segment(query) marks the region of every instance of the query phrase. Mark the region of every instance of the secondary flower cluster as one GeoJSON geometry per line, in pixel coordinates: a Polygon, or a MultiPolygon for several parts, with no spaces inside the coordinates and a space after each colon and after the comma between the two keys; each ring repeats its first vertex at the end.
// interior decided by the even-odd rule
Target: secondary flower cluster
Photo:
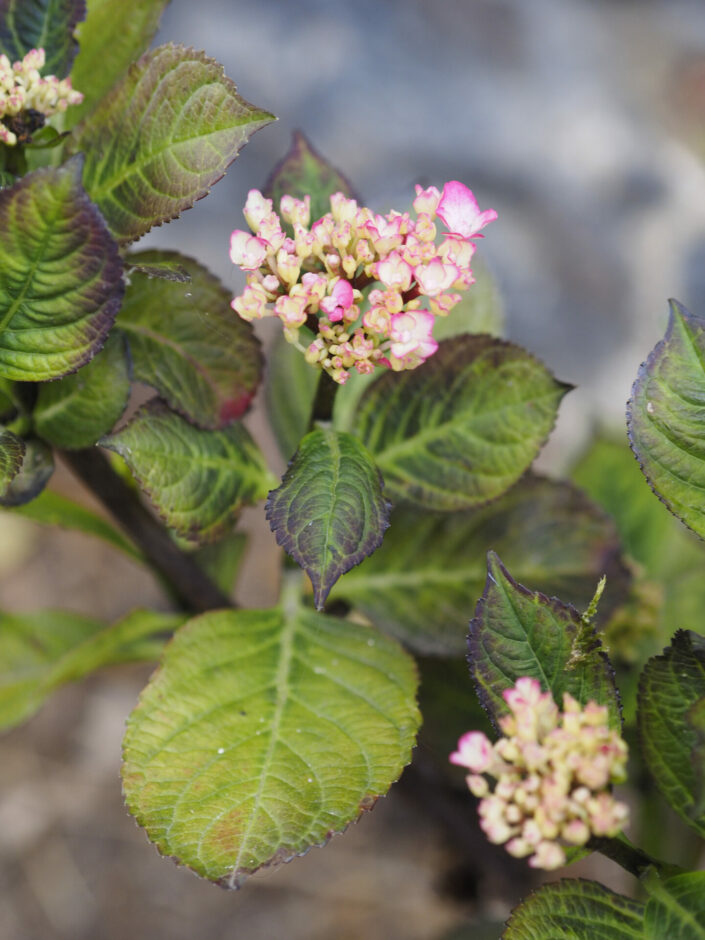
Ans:
{"type": "Polygon", "coordinates": [[[529,865],[550,870],[565,864],[565,852],[558,839],[575,846],[584,845],[591,836],[614,836],[623,828],[628,818],[628,807],[612,797],[609,786],[626,778],[627,745],[607,724],[608,709],[591,701],[583,709],[571,695],[564,694],[562,714],[549,693],[542,693],[539,681],[524,677],[503,694],[511,713],[499,720],[503,735],[494,745],[482,732],[469,732],[460,738],[457,751],[450,756],[451,762],[470,769],[467,783],[472,793],[481,799],[479,810],[481,827],[491,842],[504,845],[514,857],[530,856],[529,865]],[[497,780],[493,792],[484,773],[497,780]]]}
{"type": "Polygon", "coordinates": [[[60,80],[55,76],[41,77],[40,72],[46,61],[44,48],[30,50],[22,60],[11,64],[6,55],[0,55],[0,141],[9,146],[15,146],[18,142],[18,133],[22,134],[25,128],[36,130],[43,125],[46,118],[58,112],[65,111],[69,105],[82,103],[83,95],[72,89],[70,78],[60,80]]]}
{"type": "Polygon", "coordinates": [[[252,233],[235,229],[231,236],[230,259],[248,273],[246,290],[232,301],[232,308],[246,321],[273,315],[281,319],[287,340],[299,346],[308,362],[326,371],[337,383],[345,384],[353,368],[364,375],[380,365],[397,371],[417,367],[436,351],[438,345],[432,334],[435,317],[447,315],[474,281],[470,264],[480,230],[498,216],[494,210],[480,211],[472,192],[460,182],[450,181],[440,193],[437,188],[416,188],[414,215],[393,211],[381,217],[338,192],[330,197],[331,211],[310,224],[310,196],[300,200],[286,194],[280,201],[280,215],[258,190],[250,190],[243,213],[252,233]],[[316,335],[305,347],[299,340],[299,330],[305,323],[316,335]],[[439,239],[436,219],[448,229],[439,239]],[[290,225],[291,236],[285,233],[281,220],[290,225]],[[363,291],[376,282],[376,286],[363,296],[363,291]]]}

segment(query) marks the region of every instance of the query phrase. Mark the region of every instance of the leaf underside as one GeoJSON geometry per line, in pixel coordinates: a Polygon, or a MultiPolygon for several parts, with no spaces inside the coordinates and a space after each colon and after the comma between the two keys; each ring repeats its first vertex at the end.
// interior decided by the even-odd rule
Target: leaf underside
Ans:
{"type": "Polygon", "coordinates": [[[23,505],[36,498],[42,491],[53,473],[54,463],[52,452],[43,441],[34,437],[29,437],[23,441],[25,448],[24,457],[20,469],[10,482],[5,488],[0,497],[0,506],[9,508],[23,505]]]}
{"type": "Polygon", "coordinates": [[[77,25],[86,15],[86,0],[0,0],[0,52],[6,55],[11,62],[22,59],[26,53],[35,48],[44,48],[47,62],[42,70],[42,75],[55,75],[59,78],[67,77],[78,47],[73,34],[77,25]]]}
{"type": "Polygon", "coordinates": [[[21,469],[26,450],[26,445],[24,441],[13,433],[5,429],[0,429],[0,499],[5,495],[10,485],[21,469]]]}

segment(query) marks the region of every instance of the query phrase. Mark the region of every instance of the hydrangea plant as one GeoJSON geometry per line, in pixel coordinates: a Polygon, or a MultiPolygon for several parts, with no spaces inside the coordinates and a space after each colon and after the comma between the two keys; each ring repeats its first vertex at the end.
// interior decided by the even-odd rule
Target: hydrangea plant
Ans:
{"type": "MultiPolygon", "coordinates": [[[[429,806],[464,780],[444,778],[447,734],[480,719],[467,682],[454,680],[465,653],[481,703],[501,737],[492,744],[488,728],[463,734],[451,760],[465,768],[487,837],[533,867],[554,869],[598,849],[641,878],[648,900],[631,900],[593,882],[570,879],[543,887],[515,910],[503,936],[511,938],[606,937],[705,937],[704,874],[663,862],[628,842],[622,831],[639,791],[614,795],[612,786],[650,772],[668,803],[699,836],[705,835],[705,646],[701,634],[682,629],[700,608],[703,549],[657,504],[624,446],[600,437],[573,472],[588,492],[531,471],[569,387],[528,351],[502,337],[497,291],[476,253],[485,226],[496,218],[461,180],[418,189],[410,211],[365,208],[347,180],[298,133],[290,151],[243,207],[249,230],[233,230],[229,258],[246,272],[246,286],[235,299],[201,262],[171,251],[134,249],[133,242],[206,196],[269,113],[244,101],[219,65],[203,53],[170,43],[146,52],[166,1],[0,0],[0,505],[42,523],[78,529],[151,568],[171,597],[171,613],[135,609],[113,625],[59,610],[0,614],[0,726],[10,729],[35,713],[58,686],[116,662],[159,662],[127,724],[122,779],[127,806],[159,850],[219,885],[236,888],[251,874],[325,843],[384,795],[410,761],[424,712],[423,751],[440,759],[423,801],[429,806]],[[236,528],[241,507],[260,502],[282,549],[279,603],[266,610],[241,609],[232,598],[244,540],[236,528]],[[242,420],[259,387],[287,469],[280,480],[242,420]],[[47,488],[57,453],[104,505],[113,522],[47,488]],[[251,321],[277,316],[283,328],[265,360],[251,321]],[[135,410],[128,405],[134,382],[151,387],[156,396],[135,410]],[[625,741],[638,726],[641,748],[631,747],[632,772],[625,741]],[[436,715],[451,687],[454,705],[436,715]]],[[[704,536],[702,417],[705,322],[674,303],[669,331],[641,369],[628,414],[633,449],[651,486],[687,527],[704,536]]]]}

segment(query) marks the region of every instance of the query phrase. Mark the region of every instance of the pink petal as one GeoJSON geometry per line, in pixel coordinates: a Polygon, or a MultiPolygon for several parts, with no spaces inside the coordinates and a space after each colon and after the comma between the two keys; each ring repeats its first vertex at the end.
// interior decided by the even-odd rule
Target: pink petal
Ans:
{"type": "Polygon", "coordinates": [[[497,218],[497,212],[491,209],[481,212],[472,191],[462,183],[458,181],[450,181],[445,184],[440,202],[437,209],[437,215],[444,222],[450,233],[466,238],[474,237],[487,224],[497,218]]]}

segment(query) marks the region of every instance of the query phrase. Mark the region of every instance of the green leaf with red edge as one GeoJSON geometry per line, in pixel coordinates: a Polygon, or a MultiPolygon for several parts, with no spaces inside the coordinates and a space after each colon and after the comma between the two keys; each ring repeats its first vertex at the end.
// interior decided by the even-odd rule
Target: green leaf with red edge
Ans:
{"type": "Polygon", "coordinates": [[[135,378],[152,386],[169,405],[199,427],[219,428],[242,416],[249,406],[260,381],[263,365],[261,346],[250,324],[234,314],[230,306],[231,294],[216,277],[195,260],[172,251],[145,251],[128,256],[128,262],[139,265],[168,264],[186,272],[189,280],[185,283],[133,273],[117,323],[128,338],[135,378]]]}
{"type": "Polygon", "coordinates": [[[123,785],[128,808],[161,852],[225,887],[237,887],[252,872],[288,860],[342,831],[389,789],[409,761],[419,718],[415,700],[416,672],[413,660],[395,642],[371,628],[318,614],[287,599],[279,609],[211,612],[192,620],[178,631],[129,719],[124,744],[123,785]]]}
{"type": "Polygon", "coordinates": [[[670,645],[661,655],[648,660],[640,678],[638,701],[638,722],[643,754],[650,771],[663,795],[674,810],[701,835],[705,837],[705,810],[702,791],[703,773],[702,728],[692,722],[698,720],[698,708],[705,699],[705,638],[690,631],[677,630],[670,645]]]}
{"type": "Polygon", "coordinates": [[[149,231],[154,226],[172,220],[206,194],[224,174],[250,136],[273,119],[271,114],[256,108],[241,98],[221,65],[201,52],[169,43],[146,54],[76,130],[74,147],[86,153],[84,184],[118,241],[124,246],[149,231]]]}
{"type": "Polygon", "coordinates": [[[30,436],[24,440],[25,452],[21,467],[18,472],[0,494],[0,506],[7,507],[20,506],[31,501],[41,493],[54,471],[54,462],[52,452],[42,440],[30,436]]]}
{"type": "Polygon", "coordinates": [[[389,506],[383,496],[383,481],[374,461],[364,446],[352,435],[327,429],[316,429],[303,438],[279,487],[270,493],[266,506],[267,518],[278,542],[308,574],[313,585],[315,606],[321,610],[330,590],[339,577],[377,549],[388,526],[389,506]]]}
{"type": "Polygon", "coordinates": [[[193,541],[213,541],[226,533],[243,505],[254,503],[265,497],[273,481],[261,453],[242,424],[236,423],[221,431],[200,430],[172,411],[161,400],[155,399],[140,408],[127,426],[98,442],[122,457],[140,486],[148,496],[164,521],[180,535],[193,541]]]}
{"type": "MultiPolygon", "coordinates": [[[[559,882],[543,885],[513,910],[501,940],[598,940],[644,940],[644,904],[610,890],[597,882],[580,879],[564,879],[559,882]]],[[[659,940],[666,940],[665,933],[659,940]]],[[[677,940],[673,934],[669,940],[677,940]]]]}
{"type": "Polygon", "coordinates": [[[65,449],[77,449],[89,447],[113,428],[125,410],[130,392],[130,372],[124,338],[115,331],[109,337],[104,347],[93,360],[77,372],[58,381],[40,385],[34,413],[34,425],[38,435],[55,446],[65,449]]]}
{"type": "Polygon", "coordinates": [[[22,59],[26,53],[35,48],[44,48],[47,62],[42,70],[42,75],[55,75],[59,78],[67,77],[79,46],[73,35],[78,24],[86,16],[86,0],[0,0],[0,53],[5,54],[11,62],[22,59]]]}
{"type": "Polygon", "coordinates": [[[560,400],[571,387],[557,381],[544,365],[519,346],[484,335],[461,335],[441,342],[437,352],[419,368],[401,373],[388,372],[368,387],[361,400],[353,430],[371,451],[383,475],[387,494],[394,500],[408,500],[430,509],[447,511],[474,508],[502,495],[521,477],[538,454],[554,424],[560,400]]]}
{"type": "Polygon", "coordinates": [[[670,319],[665,337],[656,346],[640,368],[628,407],[627,421],[632,448],[649,483],[671,512],[702,538],[705,534],[705,452],[702,415],[705,398],[705,319],[692,314],[676,301],[671,301],[670,319]]]}
{"type": "Polygon", "coordinates": [[[85,95],[82,105],[69,109],[68,117],[74,124],[91,110],[126,72],[131,63],[140,57],[150,44],[157,30],[161,16],[169,0],[87,0],[88,12],[85,21],[79,25],[78,33],[80,48],[72,73],[72,80],[76,88],[85,95]]]}
{"type": "Polygon", "coordinates": [[[7,429],[0,429],[0,499],[2,498],[21,469],[27,446],[23,440],[7,429]]]}
{"type": "Polygon", "coordinates": [[[422,654],[461,655],[466,647],[467,624],[486,580],[486,551],[491,548],[501,555],[520,582],[533,585],[546,594],[556,594],[583,609],[588,606],[601,575],[607,574],[607,588],[598,612],[604,620],[624,600],[630,580],[619,555],[619,541],[612,521],[572,485],[529,475],[500,499],[480,509],[453,513],[431,512],[403,503],[392,511],[390,528],[377,552],[334,585],[332,600],[344,600],[362,612],[380,628],[393,634],[422,654]]]}
{"type": "Polygon", "coordinates": [[[81,157],[76,157],[61,167],[41,169],[27,175],[10,188],[0,191],[0,229],[3,233],[0,249],[0,376],[21,381],[42,381],[60,377],[76,370],[89,361],[101,347],[115,319],[123,294],[122,267],[117,246],[110,235],[98,210],[88,197],[81,184],[81,157]]]}
{"type": "Polygon", "coordinates": [[[277,210],[281,197],[286,194],[302,200],[308,194],[311,198],[311,218],[313,222],[331,210],[330,196],[339,191],[349,198],[354,198],[355,194],[349,181],[314,149],[302,132],[296,131],[293,136],[292,145],[289,151],[283,159],[274,169],[264,187],[264,194],[274,200],[274,205],[277,210]]]}
{"type": "Polygon", "coordinates": [[[477,604],[468,639],[470,669],[480,700],[494,722],[508,711],[502,693],[521,677],[527,676],[539,681],[543,690],[551,692],[555,701],[561,706],[564,692],[569,692],[582,706],[591,700],[608,707],[610,725],[618,730],[621,726],[620,704],[612,667],[594,627],[572,606],[528,589],[514,580],[493,551],[488,556],[488,573],[484,592],[477,604]]]}

